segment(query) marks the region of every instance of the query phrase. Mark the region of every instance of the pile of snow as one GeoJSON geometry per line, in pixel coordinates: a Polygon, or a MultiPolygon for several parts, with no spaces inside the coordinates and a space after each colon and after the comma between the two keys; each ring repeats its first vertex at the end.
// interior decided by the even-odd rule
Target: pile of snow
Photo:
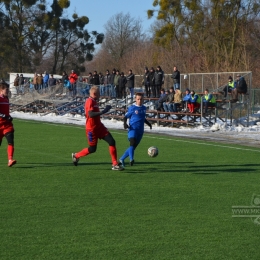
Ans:
{"type": "MultiPolygon", "coordinates": [[[[196,133],[216,132],[229,133],[242,133],[250,135],[254,132],[255,133],[260,133],[260,122],[254,122],[254,124],[250,124],[248,128],[239,123],[237,126],[230,126],[222,122],[218,122],[210,127],[206,127],[202,125],[195,127],[191,128],[182,126],[178,128],[166,127],[153,125],[153,133],[160,133],[164,134],[175,135],[178,133],[192,133],[193,135],[196,133]]],[[[66,124],[73,124],[85,126],[85,117],[80,115],[73,115],[69,113],[63,116],[57,116],[54,112],[46,115],[42,115],[34,113],[27,113],[15,111],[11,114],[13,118],[17,118],[21,119],[32,120],[47,122],[66,124]]],[[[120,121],[113,119],[102,119],[102,121],[108,129],[123,129],[123,125],[122,121],[120,121]]],[[[148,126],[145,126],[145,131],[151,132],[148,126]]]]}

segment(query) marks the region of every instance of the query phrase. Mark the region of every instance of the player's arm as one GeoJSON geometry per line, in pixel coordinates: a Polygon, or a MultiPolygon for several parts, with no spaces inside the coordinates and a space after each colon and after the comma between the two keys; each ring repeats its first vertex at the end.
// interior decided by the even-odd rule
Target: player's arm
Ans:
{"type": "Polygon", "coordinates": [[[123,123],[124,129],[130,128],[129,127],[129,125],[127,123],[127,119],[131,117],[132,113],[132,106],[128,108],[128,110],[123,119],[123,123]]]}
{"type": "Polygon", "coordinates": [[[98,116],[99,116],[106,113],[112,108],[111,105],[107,105],[102,111],[98,112],[94,112],[93,110],[89,110],[88,112],[88,116],[91,118],[98,116]]]}
{"type": "Polygon", "coordinates": [[[127,118],[126,115],[123,119],[123,123],[124,129],[130,128],[129,127],[129,125],[127,123],[127,118]]]}
{"type": "Polygon", "coordinates": [[[152,128],[152,126],[150,122],[146,119],[145,119],[144,123],[148,125],[150,128],[151,130],[152,128]]]}

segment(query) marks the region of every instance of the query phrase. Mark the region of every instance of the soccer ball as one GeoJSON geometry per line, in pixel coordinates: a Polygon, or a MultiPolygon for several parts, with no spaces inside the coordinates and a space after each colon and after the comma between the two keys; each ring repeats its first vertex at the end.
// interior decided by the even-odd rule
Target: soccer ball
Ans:
{"type": "Polygon", "coordinates": [[[156,157],[157,156],[159,152],[157,147],[153,146],[149,148],[148,149],[148,155],[151,157],[156,157]]]}

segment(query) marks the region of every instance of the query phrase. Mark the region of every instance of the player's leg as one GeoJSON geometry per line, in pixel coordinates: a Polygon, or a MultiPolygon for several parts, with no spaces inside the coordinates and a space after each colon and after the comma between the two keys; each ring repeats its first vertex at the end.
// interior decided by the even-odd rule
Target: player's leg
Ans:
{"type": "Polygon", "coordinates": [[[136,133],[135,138],[131,138],[130,141],[129,154],[130,162],[130,166],[133,166],[134,162],[134,154],[135,150],[139,144],[142,138],[143,134],[144,133],[136,133]]]}
{"type": "Polygon", "coordinates": [[[76,153],[72,153],[72,160],[74,165],[77,166],[80,158],[88,155],[92,153],[95,153],[97,148],[98,139],[94,131],[90,131],[86,130],[86,133],[88,141],[89,147],[87,148],[85,148],[80,151],[76,153]]]}
{"type": "Polygon", "coordinates": [[[108,143],[109,147],[109,152],[111,157],[112,163],[113,165],[117,165],[117,154],[116,143],[113,137],[109,131],[108,134],[103,137],[102,139],[108,143]]]}
{"type": "MultiPolygon", "coordinates": [[[[128,156],[129,158],[130,152],[129,154],[130,150],[130,147],[128,147],[125,151],[123,155],[120,157],[119,161],[124,167],[124,161],[128,156]]],[[[128,140],[131,141],[129,140],[135,137],[135,131],[133,130],[128,130],[128,140]]],[[[131,147],[131,144],[130,145],[131,147]]]]}
{"type": "Polygon", "coordinates": [[[8,162],[8,166],[11,167],[15,164],[16,164],[16,160],[13,159],[14,149],[14,132],[12,131],[13,132],[9,132],[5,133],[5,136],[7,140],[8,144],[7,148],[8,162]]]}
{"type": "Polygon", "coordinates": [[[109,147],[109,152],[111,157],[112,165],[112,170],[118,170],[120,171],[125,169],[120,165],[118,164],[117,159],[117,154],[116,143],[113,137],[109,131],[105,128],[108,133],[102,138],[102,139],[108,143],[109,147]]]}

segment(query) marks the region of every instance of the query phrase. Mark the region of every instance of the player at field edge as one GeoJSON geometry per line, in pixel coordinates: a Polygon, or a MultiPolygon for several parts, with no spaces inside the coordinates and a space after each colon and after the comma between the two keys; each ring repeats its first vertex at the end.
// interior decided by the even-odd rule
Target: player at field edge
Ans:
{"type": "Polygon", "coordinates": [[[76,153],[72,153],[72,160],[74,165],[77,166],[80,158],[96,152],[97,147],[98,139],[102,139],[108,143],[109,147],[109,152],[111,157],[112,163],[112,170],[123,170],[125,169],[118,165],[117,160],[117,154],[116,143],[113,137],[106,127],[102,123],[100,119],[100,115],[107,113],[111,109],[111,105],[107,105],[104,110],[100,111],[99,109],[98,102],[100,95],[98,86],[93,86],[90,90],[90,96],[86,100],[85,105],[86,127],[86,134],[88,141],[89,147],[82,150],[76,153]]]}
{"type": "Polygon", "coordinates": [[[10,107],[8,95],[9,91],[9,85],[3,81],[0,84],[0,146],[3,138],[4,136],[7,140],[8,144],[7,148],[8,162],[8,166],[11,167],[15,164],[16,164],[16,160],[13,159],[14,149],[14,128],[12,122],[13,118],[10,115],[10,107]]]}
{"type": "Polygon", "coordinates": [[[133,166],[134,162],[134,151],[139,144],[143,136],[144,130],[144,123],[147,124],[152,130],[152,125],[147,121],[146,116],[146,108],[143,104],[144,99],[142,93],[136,93],[135,96],[135,102],[137,103],[129,107],[127,113],[125,114],[124,121],[124,129],[128,129],[128,139],[130,143],[130,145],[126,150],[119,160],[119,165],[120,165],[125,168],[125,164],[124,160],[128,157],[130,158],[130,166],[133,166]],[[129,119],[129,126],[127,123],[127,119],[129,119]]]}

